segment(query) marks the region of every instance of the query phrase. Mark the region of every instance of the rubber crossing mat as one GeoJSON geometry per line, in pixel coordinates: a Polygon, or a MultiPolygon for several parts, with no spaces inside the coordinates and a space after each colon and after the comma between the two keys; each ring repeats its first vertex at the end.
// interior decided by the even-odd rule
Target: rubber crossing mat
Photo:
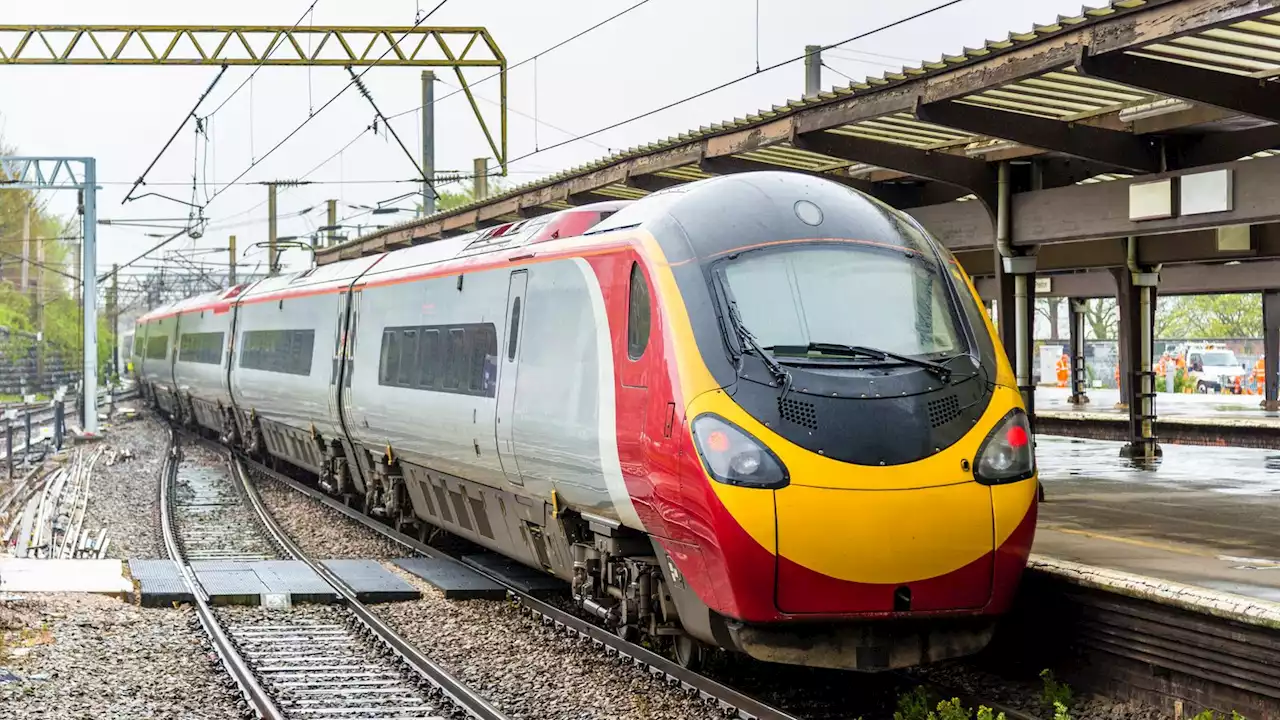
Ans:
{"type": "Polygon", "coordinates": [[[351,588],[360,602],[373,603],[420,599],[421,593],[409,583],[392,573],[379,562],[372,560],[346,559],[320,561],[323,565],[333,572],[351,588]]]}
{"type": "Polygon", "coordinates": [[[430,558],[416,557],[391,560],[393,564],[418,577],[440,590],[446,599],[457,600],[483,599],[496,600],[505,599],[506,589],[500,584],[479,573],[472,568],[447,558],[430,558]]]}

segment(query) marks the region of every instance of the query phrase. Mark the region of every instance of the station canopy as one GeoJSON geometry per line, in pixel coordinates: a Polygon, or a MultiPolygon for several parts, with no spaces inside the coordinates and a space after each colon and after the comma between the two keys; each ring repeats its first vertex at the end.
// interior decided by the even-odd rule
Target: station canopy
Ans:
{"type": "Polygon", "coordinates": [[[1280,0],[1117,0],[1104,8],[1089,9],[962,51],[623,151],[466,205],[318,251],[320,264],[417,244],[531,216],[603,200],[634,199],[667,187],[725,173],[775,169],[812,173],[855,187],[904,210],[965,201],[989,211],[995,206],[997,163],[1010,159],[1034,167],[1033,190],[1112,181],[1269,155],[1280,146],[1280,96],[1274,83],[1280,72],[1280,0]]]}

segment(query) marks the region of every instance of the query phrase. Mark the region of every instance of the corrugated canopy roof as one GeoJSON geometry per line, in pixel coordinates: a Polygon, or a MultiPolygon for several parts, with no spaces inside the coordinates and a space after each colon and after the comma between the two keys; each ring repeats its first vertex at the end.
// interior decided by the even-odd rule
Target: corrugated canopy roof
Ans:
{"type": "MultiPolygon", "coordinates": [[[[613,154],[471,204],[406,223],[319,253],[320,262],[385,250],[500,221],[563,208],[584,200],[641,197],[652,190],[725,172],[769,168],[818,173],[872,191],[876,182],[897,179],[939,181],[987,199],[983,168],[989,161],[1034,155],[1069,156],[1092,164],[1091,180],[1167,168],[1170,152],[1149,146],[1143,132],[1178,130],[1177,118],[1147,128],[1140,121],[1200,105],[1217,107],[1216,115],[1200,113],[1182,124],[1201,133],[1223,132],[1214,122],[1236,115],[1252,115],[1254,126],[1268,124],[1267,111],[1249,107],[1251,87],[1232,87],[1238,77],[1269,80],[1280,70],[1280,0],[1117,0],[1104,8],[1091,9],[933,61],[891,72],[613,154]]],[[[1255,138],[1259,147],[1223,147],[1218,153],[1240,152],[1232,160],[1280,144],[1280,136],[1268,133],[1255,138]]],[[[1224,159],[1202,149],[1188,156],[1198,164],[1224,159]]]]}

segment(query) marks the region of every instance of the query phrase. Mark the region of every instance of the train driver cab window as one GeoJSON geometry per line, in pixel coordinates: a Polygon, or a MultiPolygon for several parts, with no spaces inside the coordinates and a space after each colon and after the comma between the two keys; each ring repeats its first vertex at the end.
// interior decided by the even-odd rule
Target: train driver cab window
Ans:
{"type": "Polygon", "coordinates": [[[631,271],[628,316],[628,355],[631,360],[638,360],[643,356],[649,340],[651,317],[649,288],[643,272],[638,263],[633,263],[631,271]]]}

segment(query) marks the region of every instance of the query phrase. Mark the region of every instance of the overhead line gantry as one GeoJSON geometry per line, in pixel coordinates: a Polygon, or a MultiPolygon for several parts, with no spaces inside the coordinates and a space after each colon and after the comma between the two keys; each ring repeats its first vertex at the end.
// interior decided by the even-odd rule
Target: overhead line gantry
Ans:
{"type": "Polygon", "coordinates": [[[345,26],[127,25],[0,25],[0,66],[180,66],[389,67],[452,68],[504,175],[507,167],[507,61],[495,40],[484,27],[345,26]],[[462,71],[466,68],[492,68],[499,77],[499,131],[496,140],[462,71]]]}

